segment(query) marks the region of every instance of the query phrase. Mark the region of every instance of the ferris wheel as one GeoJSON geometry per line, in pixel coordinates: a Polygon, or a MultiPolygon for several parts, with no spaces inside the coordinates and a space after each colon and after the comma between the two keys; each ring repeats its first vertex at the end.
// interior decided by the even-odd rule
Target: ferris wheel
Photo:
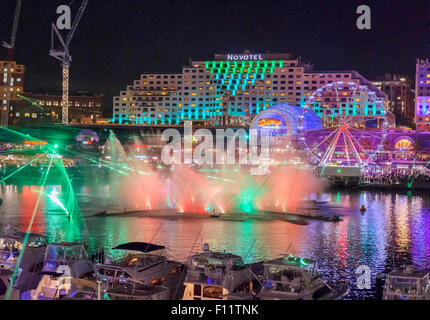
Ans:
{"type": "Polygon", "coordinates": [[[378,161],[382,160],[388,137],[388,112],[385,107],[383,99],[366,86],[353,82],[340,81],[328,84],[319,89],[313,94],[309,96],[303,109],[303,113],[313,112],[319,115],[323,124],[323,129],[305,131],[299,124],[299,149],[303,150],[312,163],[321,166],[329,166],[333,165],[366,168],[369,164],[378,165],[378,161]]]}

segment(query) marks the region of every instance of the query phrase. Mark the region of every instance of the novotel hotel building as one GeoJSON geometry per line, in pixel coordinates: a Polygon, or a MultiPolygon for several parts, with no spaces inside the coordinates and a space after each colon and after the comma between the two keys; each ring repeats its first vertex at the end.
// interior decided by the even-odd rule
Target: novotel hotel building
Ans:
{"type": "Polygon", "coordinates": [[[191,61],[189,66],[183,67],[181,74],[143,74],[117,96],[113,98],[113,122],[123,124],[160,125],[179,125],[186,121],[208,126],[248,126],[256,115],[270,107],[277,104],[287,104],[297,106],[304,106],[306,98],[322,86],[335,82],[352,82],[362,85],[371,86],[378,96],[386,99],[386,95],[355,71],[335,71],[315,72],[310,64],[304,63],[300,59],[289,54],[256,54],[246,51],[242,54],[217,54],[212,61],[191,61]]]}

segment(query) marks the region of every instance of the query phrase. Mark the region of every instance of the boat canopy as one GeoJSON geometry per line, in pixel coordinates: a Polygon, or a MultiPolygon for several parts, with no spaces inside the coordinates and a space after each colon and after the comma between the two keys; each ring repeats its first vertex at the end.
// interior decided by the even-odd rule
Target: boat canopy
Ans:
{"type": "Polygon", "coordinates": [[[132,243],[128,243],[120,245],[112,249],[117,250],[126,250],[142,252],[147,253],[164,249],[166,248],[163,246],[142,242],[130,242],[132,243]]]}
{"type": "Polygon", "coordinates": [[[264,262],[264,266],[267,267],[272,270],[279,270],[283,268],[287,268],[288,269],[292,268],[301,269],[311,270],[312,269],[317,268],[317,264],[314,260],[297,257],[293,256],[295,255],[287,254],[289,255],[283,255],[284,257],[264,262]]]}
{"type": "Polygon", "coordinates": [[[81,244],[75,243],[59,243],[57,244],[49,244],[46,251],[45,256],[45,261],[62,261],[64,260],[68,261],[87,260],[88,256],[84,248],[81,244]]]}

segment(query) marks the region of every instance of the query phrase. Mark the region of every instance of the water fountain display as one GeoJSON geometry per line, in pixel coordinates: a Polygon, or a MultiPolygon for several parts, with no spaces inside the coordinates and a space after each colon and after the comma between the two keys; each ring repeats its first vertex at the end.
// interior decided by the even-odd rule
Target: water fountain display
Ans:
{"type": "MultiPolygon", "coordinates": [[[[302,199],[307,198],[309,194],[318,192],[322,189],[322,184],[312,171],[289,164],[272,167],[267,175],[259,176],[252,176],[246,166],[232,165],[178,165],[166,166],[161,163],[154,165],[148,150],[144,148],[138,152],[129,145],[123,145],[112,132],[105,145],[104,152],[105,158],[114,163],[121,163],[119,169],[126,174],[120,175],[112,173],[111,178],[115,180],[110,184],[116,188],[112,193],[125,211],[136,210],[146,210],[150,211],[170,209],[182,213],[190,213],[201,214],[214,212],[223,214],[230,213],[250,214],[255,212],[268,210],[282,212],[296,209],[302,199]]],[[[133,140],[133,146],[145,146],[144,141],[136,137],[133,140]]]]}
{"type": "MultiPolygon", "coordinates": [[[[161,130],[154,129],[143,132],[115,130],[115,134],[103,129],[97,131],[102,144],[76,145],[61,139],[62,135],[50,135],[49,143],[36,148],[20,147],[8,150],[6,154],[26,153],[29,165],[14,168],[11,164],[1,186],[1,198],[0,225],[11,225],[45,235],[50,242],[72,241],[86,243],[91,254],[102,248],[112,248],[121,243],[143,241],[163,244],[170,249],[170,256],[183,261],[205,241],[217,250],[235,252],[245,257],[249,263],[273,258],[286,251],[298,256],[305,256],[316,260],[332,284],[339,282],[349,283],[353,289],[356,282],[356,268],[364,263],[377,272],[392,271],[392,265],[409,264],[426,267],[429,263],[428,221],[429,195],[410,192],[406,195],[395,193],[374,193],[366,191],[336,190],[324,191],[318,178],[301,163],[285,141],[273,146],[274,152],[270,157],[274,164],[265,176],[252,176],[247,165],[183,165],[167,166],[160,162],[161,130]],[[309,216],[306,206],[318,208],[311,214],[325,216],[340,216],[343,220],[336,224],[309,216]],[[363,204],[367,209],[366,214],[359,211],[363,204]],[[105,209],[108,217],[99,216],[105,209]],[[220,215],[220,219],[212,219],[212,215],[220,215]],[[307,198],[319,201],[301,201],[307,198]]],[[[373,284],[371,291],[353,290],[351,297],[374,296],[373,284]]],[[[27,134],[13,133],[18,139],[38,141],[27,134]]],[[[8,163],[18,162],[19,157],[15,155],[16,160],[9,158],[8,163]]],[[[72,142],[80,131],[70,134],[72,142]]]]}

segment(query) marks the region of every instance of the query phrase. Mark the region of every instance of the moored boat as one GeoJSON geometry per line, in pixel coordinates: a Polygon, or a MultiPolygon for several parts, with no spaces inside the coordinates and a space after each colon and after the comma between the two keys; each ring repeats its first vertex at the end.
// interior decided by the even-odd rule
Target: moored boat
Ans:
{"type": "Polygon", "coordinates": [[[263,300],[338,300],[342,299],[349,293],[345,288],[337,289],[331,288],[321,277],[318,271],[316,262],[312,260],[303,258],[295,257],[292,255],[286,255],[280,258],[268,261],[263,263],[264,268],[263,283],[263,287],[257,295],[257,297],[263,300]]]}
{"type": "Polygon", "coordinates": [[[96,279],[105,282],[110,289],[119,285],[140,284],[148,286],[153,285],[163,286],[168,288],[170,293],[169,299],[176,299],[183,294],[183,287],[182,283],[185,276],[185,265],[179,262],[168,260],[165,254],[165,247],[155,244],[140,242],[134,242],[116,246],[113,250],[122,252],[123,258],[109,262],[99,263],[95,265],[96,279]]]}
{"type": "Polygon", "coordinates": [[[10,227],[0,231],[0,270],[9,271],[16,274],[11,279],[12,283],[12,287],[20,291],[24,291],[34,289],[37,285],[41,278],[38,273],[42,270],[43,265],[43,261],[48,243],[44,236],[36,233],[26,233],[14,230],[10,227]]]}
{"type": "Polygon", "coordinates": [[[0,301],[3,300],[9,299],[10,300],[20,300],[20,292],[18,289],[11,287],[11,284],[13,275],[13,271],[9,270],[4,270],[0,269],[0,301]]]}
{"type": "Polygon", "coordinates": [[[68,295],[72,289],[73,279],[91,278],[94,273],[94,265],[91,263],[83,245],[76,243],[57,243],[48,245],[43,263],[43,271],[40,273],[42,277],[36,289],[30,291],[31,300],[56,300],[68,295]]]}
{"type": "Polygon", "coordinates": [[[104,300],[170,300],[170,293],[168,288],[160,286],[149,285],[145,285],[140,283],[130,283],[117,286],[108,290],[104,295],[104,300]]]}
{"type": "Polygon", "coordinates": [[[203,247],[203,252],[190,257],[187,267],[187,274],[184,282],[185,286],[185,290],[183,300],[215,300],[244,299],[242,295],[250,296],[249,292],[252,291],[252,283],[253,275],[244,263],[240,256],[224,252],[214,252],[209,250],[209,247],[206,243],[203,247]]]}
{"type": "Polygon", "coordinates": [[[406,266],[394,270],[387,275],[384,288],[383,299],[386,300],[430,300],[430,276],[428,271],[418,270],[413,266],[406,266]]]}

